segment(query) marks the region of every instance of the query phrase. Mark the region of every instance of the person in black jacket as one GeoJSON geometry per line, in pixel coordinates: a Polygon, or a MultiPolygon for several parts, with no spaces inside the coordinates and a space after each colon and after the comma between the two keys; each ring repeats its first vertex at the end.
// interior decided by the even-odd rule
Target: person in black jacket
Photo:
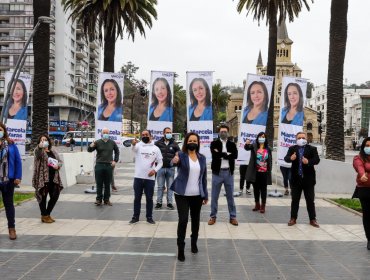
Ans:
{"type": "Polygon", "coordinates": [[[230,218],[230,223],[235,226],[239,225],[236,218],[236,209],[233,195],[234,189],[234,176],[233,176],[235,165],[235,160],[238,156],[236,144],[228,139],[229,126],[223,125],[219,126],[219,139],[212,141],[210,148],[211,149],[212,159],[211,167],[212,171],[212,188],[211,211],[210,220],[208,221],[208,225],[212,225],[216,223],[218,204],[218,200],[222,184],[224,184],[230,218]]]}
{"type": "Polygon", "coordinates": [[[265,213],[265,208],[267,196],[267,185],[272,185],[271,171],[272,169],[272,154],[268,144],[266,135],[264,132],[260,132],[257,136],[255,143],[251,144],[250,140],[247,140],[244,147],[246,151],[251,151],[250,160],[247,171],[247,181],[251,182],[253,183],[253,187],[255,202],[255,206],[252,211],[260,211],[260,213],[265,213]],[[260,195],[261,197],[261,205],[260,202],[260,195]]]}
{"type": "Polygon", "coordinates": [[[167,127],[162,131],[164,136],[160,140],[156,141],[155,145],[160,149],[163,159],[163,164],[162,168],[158,171],[157,176],[157,182],[158,186],[157,193],[157,201],[155,209],[161,209],[162,205],[163,193],[167,186],[167,208],[171,210],[175,209],[174,208],[173,203],[173,191],[169,189],[174,179],[175,171],[175,167],[171,165],[171,161],[179,150],[180,150],[177,144],[174,140],[172,136],[172,132],[171,128],[167,127]]]}
{"type": "Polygon", "coordinates": [[[314,166],[318,164],[320,161],[316,147],[311,146],[307,144],[306,135],[303,131],[296,133],[297,145],[289,147],[287,154],[284,158],[285,162],[292,163],[291,172],[291,179],[292,183],[291,190],[292,195],[291,210],[291,218],[287,225],[290,226],[295,225],[297,219],[299,207],[299,203],[302,191],[304,192],[310,224],[315,227],[320,227],[316,220],[316,216],[314,200],[315,193],[314,192],[314,187],[316,183],[316,176],[314,166]]]}

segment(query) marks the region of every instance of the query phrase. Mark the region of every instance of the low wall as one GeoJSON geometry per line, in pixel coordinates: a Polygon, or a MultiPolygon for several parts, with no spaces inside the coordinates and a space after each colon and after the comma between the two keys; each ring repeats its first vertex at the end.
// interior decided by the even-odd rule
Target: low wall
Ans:
{"type": "MultiPolygon", "coordinates": [[[[61,153],[60,155],[61,159],[64,163],[60,171],[61,178],[64,186],[68,187],[76,184],[76,175],[80,174],[82,165],[85,172],[92,172],[94,164],[94,153],[82,152],[76,152],[72,153],[61,153]]],[[[34,160],[33,156],[30,156],[23,158],[22,163],[23,172],[22,181],[22,185],[32,185],[32,180],[34,165],[34,160]]]]}
{"type": "MultiPolygon", "coordinates": [[[[356,179],[356,174],[350,162],[343,162],[326,159],[321,158],[319,164],[315,166],[316,174],[316,180],[317,182],[315,188],[316,192],[321,193],[330,193],[337,194],[335,193],[346,194],[352,194],[354,190],[356,184],[355,177],[356,179]]],[[[283,182],[281,173],[279,168],[276,164],[276,161],[274,160],[273,177],[273,183],[283,186],[283,182]]],[[[276,159],[276,152],[273,153],[273,160],[276,159]]]]}

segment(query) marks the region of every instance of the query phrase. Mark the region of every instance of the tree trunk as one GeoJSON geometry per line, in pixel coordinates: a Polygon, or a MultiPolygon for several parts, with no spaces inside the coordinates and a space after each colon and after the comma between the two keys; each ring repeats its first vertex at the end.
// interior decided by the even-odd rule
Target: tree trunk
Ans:
{"type": "MultiPolygon", "coordinates": [[[[42,134],[48,134],[48,106],[49,84],[49,61],[50,39],[50,32],[49,25],[43,22],[40,26],[33,39],[34,61],[33,93],[32,132],[32,146],[34,147],[37,143],[37,138],[42,134]]],[[[39,0],[37,1],[33,1],[34,25],[36,25],[39,16],[50,16],[50,6],[51,8],[50,0],[39,0]]]]}
{"type": "Polygon", "coordinates": [[[348,0],[344,0],[338,1],[332,0],[331,7],[330,38],[329,54],[327,100],[327,120],[326,137],[325,141],[327,146],[326,153],[326,158],[336,160],[345,161],[344,146],[344,119],[343,96],[343,73],[347,36],[347,22],[348,0]]]}
{"type": "MultiPolygon", "coordinates": [[[[115,29],[114,27],[112,32],[105,32],[104,39],[104,72],[115,72],[114,67],[115,49],[115,44],[116,40],[115,33],[115,29]]],[[[110,30],[109,27],[108,30],[110,30]]]]}
{"type": "MultiPolygon", "coordinates": [[[[276,68],[276,63],[277,41],[277,13],[270,12],[269,23],[269,35],[268,52],[267,75],[271,76],[275,76],[276,68]]],[[[272,88],[270,100],[266,130],[266,135],[271,148],[273,147],[274,133],[274,83],[272,88]]],[[[270,11],[275,11],[277,10],[274,4],[275,1],[270,1],[270,11]]]]}

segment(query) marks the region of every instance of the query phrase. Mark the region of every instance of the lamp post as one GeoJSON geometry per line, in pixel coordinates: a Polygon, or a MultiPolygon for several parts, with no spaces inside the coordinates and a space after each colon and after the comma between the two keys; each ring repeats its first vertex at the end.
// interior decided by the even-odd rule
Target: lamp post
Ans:
{"type": "Polygon", "coordinates": [[[135,133],[134,132],[133,121],[133,112],[134,100],[137,93],[139,93],[141,97],[145,98],[148,94],[149,92],[143,85],[139,85],[137,89],[133,94],[131,98],[131,121],[130,119],[131,134],[135,133]]]}
{"type": "Polygon", "coordinates": [[[19,57],[14,70],[11,78],[8,84],[7,89],[4,100],[3,106],[0,117],[0,122],[5,123],[6,123],[8,110],[7,105],[10,96],[13,92],[16,85],[16,82],[19,77],[20,74],[26,59],[26,51],[31,41],[38,29],[42,22],[43,23],[50,24],[56,21],[52,18],[45,16],[40,16],[38,19],[37,23],[34,27],[24,47],[20,56],[19,57]]]}

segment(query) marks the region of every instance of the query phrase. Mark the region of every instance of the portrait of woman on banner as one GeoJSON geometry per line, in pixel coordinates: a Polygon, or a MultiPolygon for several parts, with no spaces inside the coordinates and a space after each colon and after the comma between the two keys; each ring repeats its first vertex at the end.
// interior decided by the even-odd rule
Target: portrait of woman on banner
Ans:
{"type": "Polygon", "coordinates": [[[173,122],[173,111],[172,96],[170,87],[168,81],[164,78],[159,77],[155,79],[153,83],[152,88],[151,104],[149,108],[149,121],[162,121],[173,122]]]}
{"type": "Polygon", "coordinates": [[[243,111],[243,115],[242,122],[248,124],[261,125],[265,126],[267,121],[268,111],[269,98],[267,88],[263,82],[259,81],[253,81],[249,86],[247,90],[247,97],[246,106],[243,111]]]}
{"type": "Polygon", "coordinates": [[[27,92],[25,84],[22,80],[18,79],[16,82],[15,88],[8,101],[7,110],[8,114],[7,118],[9,119],[22,120],[27,120],[27,92]]]}
{"type": "Polygon", "coordinates": [[[212,107],[211,96],[211,92],[209,87],[206,81],[202,78],[196,78],[192,80],[189,87],[190,99],[191,106],[190,104],[189,109],[189,121],[209,121],[213,120],[212,107]]]}
{"type": "Polygon", "coordinates": [[[299,84],[295,83],[289,83],[285,89],[284,94],[284,106],[286,106],[282,109],[281,116],[281,123],[290,124],[299,126],[303,126],[303,120],[304,116],[303,105],[304,102],[302,90],[299,84]]]}
{"type": "Polygon", "coordinates": [[[102,83],[100,92],[101,96],[101,103],[98,108],[98,120],[103,121],[107,121],[122,122],[122,116],[123,112],[122,107],[122,95],[121,90],[117,82],[113,79],[107,79],[102,83]]]}

